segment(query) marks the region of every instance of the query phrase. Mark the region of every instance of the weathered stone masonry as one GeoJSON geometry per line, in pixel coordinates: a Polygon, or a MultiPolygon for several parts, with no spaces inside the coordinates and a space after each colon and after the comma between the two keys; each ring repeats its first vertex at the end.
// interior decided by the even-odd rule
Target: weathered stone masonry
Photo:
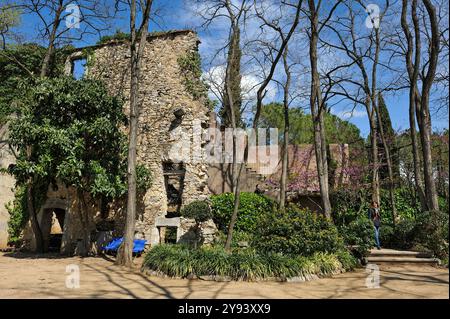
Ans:
{"type": "MultiPolygon", "coordinates": [[[[203,100],[194,100],[192,94],[187,91],[183,82],[183,78],[178,59],[198,50],[199,41],[196,33],[187,30],[170,32],[154,36],[149,36],[142,61],[140,84],[140,90],[141,108],[139,118],[139,128],[137,154],[138,162],[143,164],[151,170],[153,178],[152,186],[146,193],[143,199],[143,206],[138,214],[136,225],[136,231],[143,237],[149,240],[156,235],[154,226],[156,218],[165,216],[168,211],[168,198],[166,190],[170,172],[163,173],[164,167],[171,167],[170,163],[177,161],[170,156],[171,148],[175,146],[178,141],[175,132],[181,130],[188,134],[192,134],[194,120],[198,120],[202,123],[208,124],[208,110],[203,100]]],[[[125,100],[125,114],[129,114],[130,49],[128,43],[118,42],[111,42],[103,45],[85,48],[83,52],[88,52],[88,76],[105,82],[111,94],[118,94],[123,96],[125,100]]],[[[197,199],[207,198],[209,191],[207,185],[207,163],[183,163],[184,169],[184,175],[181,181],[182,185],[175,185],[182,188],[181,201],[183,205],[197,199]]]]}
{"type": "MultiPolygon", "coordinates": [[[[193,52],[197,52],[199,41],[195,32],[187,30],[163,33],[156,35],[149,35],[142,60],[139,94],[140,102],[139,126],[137,152],[138,163],[144,164],[152,172],[152,185],[138,203],[136,226],[136,237],[147,239],[150,244],[159,243],[160,233],[155,223],[164,224],[164,218],[169,211],[175,211],[193,200],[204,199],[209,195],[208,180],[208,164],[201,161],[177,163],[177,159],[173,158],[179,144],[179,133],[192,135],[194,121],[199,122],[206,129],[209,118],[209,111],[204,100],[194,98],[184,85],[184,79],[178,60],[193,52]]],[[[89,207],[87,225],[81,223],[77,203],[72,189],[61,186],[56,190],[48,189],[48,199],[37,218],[43,222],[52,220],[47,215],[53,208],[65,211],[61,248],[61,252],[71,254],[75,252],[85,229],[91,234],[92,249],[95,249],[95,240],[102,239],[106,240],[113,235],[121,235],[124,227],[126,205],[122,201],[109,206],[106,214],[101,208],[101,203],[95,203],[89,207]],[[111,225],[105,229],[98,225],[111,225]]],[[[121,95],[124,99],[124,113],[129,115],[130,59],[129,43],[115,40],[107,43],[80,49],[72,54],[66,62],[66,73],[73,72],[75,59],[87,58],[86,76],[104,81],[111,95],[121,95]]],[[[186,230],[184,224],[189,221],[182,219],[178,221],[180,237],[186,230]]],[[[29,226],[25,238],[33,248],[29,226]]],[[[170,226],[176,222],[174,218],[169,222],[170,226]]]]}

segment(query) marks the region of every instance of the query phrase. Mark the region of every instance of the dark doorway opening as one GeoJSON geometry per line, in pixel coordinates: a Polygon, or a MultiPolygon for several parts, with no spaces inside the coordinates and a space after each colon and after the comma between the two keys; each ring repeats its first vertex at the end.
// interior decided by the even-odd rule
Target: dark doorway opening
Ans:
{"type": "Polygon", "coordinates": [[[53,208],[49,209],[45,209],[43,213],[44,213],[41,227],[43,235],[44,241],[44,247],[45,251],[50,252],[60,252],[62,241],[63,234],[64,230],[65,210],[58,208],[53,208]]]}
{"type": "Polygon", "coordinates": [[[166,217],[178,217],[182,204],[182,199],[184,184],[185,173],[186,171],[184,163],[174,163],[169,161],[167,162],[163,162],[163,172],[165,184],[165,188],[167,196],[168,206],[168,211],[166,217]]]}
{"type": "Polygon", "coordinates": [[[176,244],[177,240],[177,227],[172,227],[166,226],[160,228],[160,244],[176,244]]]}

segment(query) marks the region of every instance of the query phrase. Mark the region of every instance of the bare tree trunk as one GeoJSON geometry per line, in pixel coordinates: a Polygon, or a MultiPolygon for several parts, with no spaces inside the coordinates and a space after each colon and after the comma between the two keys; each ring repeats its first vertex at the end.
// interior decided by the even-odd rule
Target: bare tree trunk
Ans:
{"type": "Polygon", "coordinates": [[[49,76],[48,75],[50,71],[50,65],[55,53],[55,45],[56,33],[58,28],[60,24],[60,19],[63,8],[63,0],[57,0],[59,1],[57,11],[56,9],[55,16],[53,23],[52,30],[49,37],[49,45],[46,52],[41,68],[40,76],[43,77],[49,76]]]}
{"type": "Polygon", "coordinates": [[[234,200],[233,211],[228,229],[226,241],[224,247],[226,251],[230,251],[231,250],[231,246],[234,227],[237,220],[240,201],[240,179],[243,168],[245,166],[245,162],[240,164],[240,168],[236,177],[236,181],[235,184],[236,186],[233,193],[234,193],[234,200]]]}
{"type": "Polygon", "coordinates": [[[284,112],[284,132],[283,136],[282,159],[282,170],[280,182],[280,189],[279,208],[283,210],[286,205],[286,197],[288,162],[288,156],[289,134],[289,92],[291,81],[291,74],[288,63],[287,59],[288,55],[288,47],[287,45],[283,54],[283,60],[284,68],[286,76],[286,81],[284,87],[284,96],[283,100],[284,112]]]}
{"type": "Polygon", "coordinates": [[[130,17],[131,41],[130,47],[131,53],[131,70],[130,93],[130,126],[128,154],[128,183],[127,206],[127,210],[124,239],[118,251],[116,264],[128,267],[133,267],[132,255],[135,227],[136,205],[137,196],[136,175],[136,150],[138,130],[139,102],[139,79],[140,75],[141,59],[144,52],[148,30],[152,0],[146,1],[141,24],[136,32],[136,0],[132,0],[131,4],[130,17]]]}
{"type": "Polygon", "coordinates": [[[372,86],[371,93],[372,107],[375,113],[378,123],[380,138],[381,138],[386,157],[386,161],[388,168],[389,183],[389,187],[390,201],[392,209],[392,219],[393,225],[395,228],[396,220],[396,210],[394,190],[394,180],[389,146],[387,144],[386,139],[384,133],[383,122],[380,115],[379,108],[379,101],[377,101],[377,69],[379,61],[380,41],[379,28],[375,28],[375,55],[373,64],[372,69],[372,86]]]}
{"type": "Polygon", "coordinates": [[[431,124],[431,119],[429,106],[430,92],[435,77],[438,59],[440,42],[439,37],[439,31],[435,9],[430,0],[423,0],[426,9],[430,20],[431,30],[430,56],[427,74],[423,80],[421,101],[419,126],[422,146],[424,173],[425,189],[427,200],[429,210],[435,211],[439,210],[438,199],[436,187],[433,174],[431,141],[431,133],[432,129],[431,124]]]}
{"type": "Polygon", "coordinates": [[[28,211],[36,245],[35,250],[38,253],[44,253],[43,235],[38,221],[34,203],[34,192],[33,181],[30,177],[27,184],[27,203],[28,211]]]}
{"type": "Polygon", "coordinates": [[[77,189],[77,193],[78,209],[80,220],[82,227],[83,239],[82,237],[81,247],[78,247],[79,250],[78,253],[80,256],[84,257],[88,255],[90,251],[90,244],[89,223],[89,219],[88,215],[87,206],[85,203],[85,199],[83,191],[81,189],[77,189]]]}
{"type": "Polygon", "coordinates": [[[376,139],[377,132],[376,125],[373,112],[368,110],[369,119],[369,123],[371,135],[371,148],[372,170],[371,184],[372,192],[372,201],[375,201],[380,204],[379,174],[378,169],[379,164],[378,157],[378,152],[377,137],[376,139]]]}
{"type": "Polygon", "coordinates": [[[420,132],[421,141],[422,145],[422,151],[424,171],[425,188],[426,192],[428,209],[434,211],[439,210],[438,199],[436,187],[433,172],[432,160],[431,139],[431,121],[429,112],[423,111],[421,115],[422,128],[420,132]]]}
{"type": "Polygon", "coordinates": [[[324,191],[325,197],[322,199],[325,210],[325,215],[327,218],[331,218],[331,205],[329,195],[329,188],[330,184],[329,181],[328,158],[326,137],[325,124],[324,113],[325,115],[325,106],[322,101],[322,97],[320,91],[320,86],[319,84],[318,98],[319,106],[320,104],[319,111],[319,121],[320,129],[319,133],[321,142],[321,156],[323,171],[323,178],[322,183],[324,191]]]}
{"type": "MultiPolygon", "coordinates": [[[[407,41],[407,50],[405,55],[407,72],[410,80],[409,99],[409,114],[410,134],[412,146],[413,158],[414,184],[423,210],[427,210],[427,205],[425,195],[423,189],[423,184],[422,175],[420,169],[420,156],[418,147],[418,143],[416,127],[416,110],[421,108],[415,105],[420,102],[420,98],[418,96],[417,82],[420,62],[420,37],[416,37],[416,45],[415,60],[413,65],[412,57],[414,49],[413,42],[413,38],[407,22],[408,0],[402,0],[401,25],[407,41]]],[[[419,33],[418,26],[418,21],[416,13],[417,0],[412,0],[412,17],[413,17],[415,33],[419,33]]]]}
{"type": "Polygon", "coordinates": [[[323,108],[321,96],[320,82],[317,64],[318,59],[317,55],[318,29],[318,13],[316,9],[315,2],[312,0],[308,0],[309,5],[311,25],[310,50],[311,78],[311,86],[310,105],[313,122],[314,132],[314,144],[318,176],[323,209],[324,214],[327,218],[331,218],[331,206],[329,196],[329,189],[328,170],[326,144],[324,129],[324,121],[323,108]]]}
{"type": "MultiPolygon", "coordinates": [[[[416,101],[414,101],[414,96],[413,95],[412,102],[410,97],[410,103],[409,114],[410,130],[411,144],[412,142],[413,161],[414,181],[416,189],[422,209],[425,210],[427,209],[426,197],[423,188],[423,183],[422,174],[420,168],[420,163],[419,142],[417,137],[416,122],[416,118],[415,105],[416,101]]],[[[412,96],[414,93],[412,91],[412,96]]]]}

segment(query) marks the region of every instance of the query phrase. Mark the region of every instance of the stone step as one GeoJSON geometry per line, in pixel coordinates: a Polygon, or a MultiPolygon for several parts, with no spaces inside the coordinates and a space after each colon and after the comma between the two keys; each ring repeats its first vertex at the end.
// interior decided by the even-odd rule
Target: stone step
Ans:
{"type": "Polygon", "coordinates": [[[418,264],[437,265],[439,264],[439,260],[435,258],[406,257],[378,256],[370,256],[366,258],[366,262],[369,263],[373,263],[378,264],[380,263],[384,264],[388,263],[397,264],[405,263],[407,264],[411,263],[418,264]]]}
{"type": "Polygon", "coordinates": [[[371,250],[370,255],[372,257],[398,257],[417,258],[431,258],[432,254],[428,252],[427,252],[405,251],[383,249],[379,250],[371,250]]]}

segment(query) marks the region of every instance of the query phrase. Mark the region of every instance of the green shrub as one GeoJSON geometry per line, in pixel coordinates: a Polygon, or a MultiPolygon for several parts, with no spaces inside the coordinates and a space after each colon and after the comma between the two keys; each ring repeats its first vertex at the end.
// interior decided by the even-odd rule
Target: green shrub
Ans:
{"type": "Polygon", "coordinates": [[[414,245],[416,241],[414,228],[415,223],[413,220],[405,219],[399,221],[394,228],[392,224],[388,223],[382,223],[380,229],[380,242],[383,247],[387,247],[397,249],[402,249],[404,250],[411,249],[414,245]]]}
{"type": "Polygon", "coordinates": [[[449,249],[448,243],[449,239],[448,236],[449,216],[447,212],[435,211],[427,211],[419,214],[416,221],[413,231],[416,236],[416,242],[422,244],[431,251],[433,252],[436,257],[445,258],[449,253],[448,249],[449,249]]]}
{"type": "Polygon", "coordinates": [[[197,200],[190,203],[183,208],[180,213],[182,217],[194,219],[196,223],[193,229],[195,233],[195,239],[193,242],[195,248],[198,244],[202,244],[204,239],[201,232],[200,223],[204,222],[212,218],[211,207],[210,209],[209,203],[205,201],[201,201],[197,200]]]}
{"type": "MultiPolygon", "coordinates": [[[[356,219],[358,219],[361,214],[366,214],[370,206],[371,198],[371,191],[367,189],[360,189],[359,191],[349,190],[339,190],[334,192],[329,196],[332,203],[333,211],[332,213],[335,224],[339,226],[343,225],[347,225],[356,219]]],[[[420,210],[420,204],[417,197],[407,188],[396,188],[394,192],[397,212],[399,218],[403,220],[407,219],[412,220],[420,210]]],[[[380,210],[384,226],[387,224],[392,224],[392,208],[390,202],[390,195],[389,191],[385,189],[380,189],[380,210]]]]}
{"type": "Polygon", "coordinates": [[[358,257],[362,257],[367,255],[368,251],[373,247],[374,243],[374,230],[372,222],[365,216],[360,215],[359,217],[348,224],[343,226],[339,227],[339,231],[343,238],[346,245],[356,246],[353,250],[357,253],[358,257]]]}
{"type": "Polygon", "coordinates": [[[26,186],[18,186],[15,191],[15,196],[14,200],[6,205],[6,208],[9,214],[8,227],[8,242],[13,245],[20,245],[21,239],[21,233],[26,224],[28,220],[27,200],[26,195],[26,186]]]}
{"type": "Polygon", "coordinates": [[[294,255],[310,256],[317,252],[324,252],[333,253],[344,248],[344,242],[333,223],[320,215],[313,213],[306,209],[302,210],[295,206],[291,205],[284,211],[279,211],[275,210],[261,217],[255,231],[255,235],[252,245],[256,249],[265,253],[280,253],[294,255]]]}
{"type": "MultiPolygon", "coordinates": [[[[396,209],[400,218],[412,220],[420,210],[420,204],[419,200],[410,189],[403,187],[404,188],[399,188],[395,190],[394,195],[395,193],[395,203],[396,209]]],[[[382,191],[382,202],[386,207],[387,209],[391,210],[389,191],[385,190],[386,191],[382,191]]]]}
{"type": "Polygon", "coordinates": [[[341,263],[344,268],[344,269],[349,270],[354,269],[358,264],[357,259],[347,250],[340,250],[335,253],[335,254],[341,263]]]}
{"type": "Polygon", "coordinates": [[[181,212],[181,216],[188,218],[194,219],[197,223],[205,222],[213,217],[210,206],[209,205],[206,201],[201,201],[197,200],[190,203],[182,208],[181,212]]]}
{"type": "Polygon", "coordinates": [[[382,224],[380,228],[380,234],[379,232],[380,238],[380,244],[384,247],[388,247],[392,248],[396,247],[398,243],[396,243],[395,238],[395,234],[394,229],[392,225],[384,224],[382,224]]]}
{"type": "Polygon", "coordinates": [[[232,280],[243,280],[250,281],[271,278],[277,278],[284,279],[299,276],[306,277],[310,275],[328,275],[350,269],[356,265],[354,258],[347,252],[341,251],[336,254],[322,253],[317,253],[309,257],[299,256],[291,257],[280,254],[261,254],[252,249],[235,250],[231,253],[227,252],[221,247],[202,247],[198,249],[194,249],[181,245],[156,245],[146,255],[142,267],[143,271],[147,269],[173,277],[213,276],[228,277],[232,280]]]}
{"type": "Polygon", "coordinates": [[[381,246],[399,249],[409,249],[430,250],[436,257],[445,258],[448,254],[448,214],[438,211],[434,212],[418,212],[415,219],[402,219],[396,224],[395,228],[390,224],[382,224],[380,231],[381,246]]]}
{"type": "Polygon", "coordinates": [[[403,219],[398,222],[393,230],[392,238],[391,240],[390,247],[394,248],[403,249],[409,249],[413,246],[415,239],[416,234],[414,229],[416,222],[410,219],[403,219]]]}
{"type": "MultiPolygon", "coordinates": [[[[242,231],[250,233],[254,233],[258,219],[267,212],[271,210],[273,206],[273,202],[264,196],[252,193],[242,192],[240,195],[240,202],[237,221],[233,230],[242,231]]],[[[234,193],[223,193],[223,194],[211,196],[211,203],[214,221],[219,229],[224,232],[227,233],[228,228],[232,214],[234,205],[234,193]]]]}

